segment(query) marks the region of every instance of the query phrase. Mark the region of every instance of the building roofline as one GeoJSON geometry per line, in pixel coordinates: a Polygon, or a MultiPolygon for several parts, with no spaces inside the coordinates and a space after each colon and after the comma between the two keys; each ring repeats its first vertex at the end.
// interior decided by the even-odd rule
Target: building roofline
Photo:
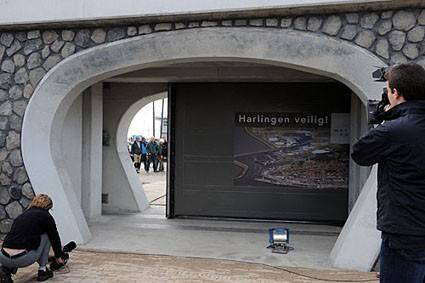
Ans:
{"type": "Polygon", "coordinates": [[[71,28],[97,26],[141,24],[146,23],[169,22],[205,20],[222,20],[232,18],[257,18],[279,16],[293,16],[311,14],[326,14],[342,12],[362,12],[382,10],[392,10],[404,8],[420,8],[425,7],[425,2],[421,0],[403,0],[402,2],[398,0],[348,0],[340,3],[335,2],[293,5],[287,5],[259,8],[252,8],[230,9],[225,11],[221,10],[194,12],[171,13],[138,15],[115,16],[106,17],[65,20],[53,20],[41,22],[24,22],[0,24],[0,30],[22,30],[38,28],[43,29],[45,28],[52,29],[64,27],[71,28]]]}

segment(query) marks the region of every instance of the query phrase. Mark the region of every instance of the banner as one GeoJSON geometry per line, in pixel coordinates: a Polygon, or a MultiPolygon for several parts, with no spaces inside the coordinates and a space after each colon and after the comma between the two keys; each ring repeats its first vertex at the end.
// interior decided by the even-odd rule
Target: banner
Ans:
{"type": "Polygon", "coordinates": [[[234,185],[245,186],[279,186],[283,187],[319,189],[327,188],[338,189],[346,189],[348,185],[349,135],[350,117],[348,113],[305,113],[301,112],[293,113],[237,112],[234,118],[234,142],[233,151],[235,172],[234,177],[234,185]]]}

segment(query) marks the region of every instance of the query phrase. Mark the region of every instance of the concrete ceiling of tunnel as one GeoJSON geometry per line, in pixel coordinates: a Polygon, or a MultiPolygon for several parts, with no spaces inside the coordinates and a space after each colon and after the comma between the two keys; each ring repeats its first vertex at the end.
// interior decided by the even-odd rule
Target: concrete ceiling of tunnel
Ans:
{"type": "Polygon", "coordinates": [[[334,82],[335,80],[326,77],[308,73],[292,69],[262,64],[238,62],[215,61],[213,62],[198,62],[174,64],[165,65],[160,67],[149,68],[124,74],[107,79],[106,82],[148,83],[157,82],[252,82],[334,82]]]}

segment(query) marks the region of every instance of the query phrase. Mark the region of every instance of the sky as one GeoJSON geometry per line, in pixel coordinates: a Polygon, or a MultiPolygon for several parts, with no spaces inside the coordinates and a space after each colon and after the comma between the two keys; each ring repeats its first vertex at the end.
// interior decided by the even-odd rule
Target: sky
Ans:
{"type": "MultiPolygon", "coordinates": [[[[145,137],[145,138],[149,138],[153,136],[153,103],[155,106],[155,114],[156,118],[155,129],[155,137],[160,138],[160,121],[162,104],[162,100],[157,100],[152,103],[148,104],[144,107],[136,114],[131,123],[129,129],[128,133],[128,137],[135,135],[141,135],[145,137]]],[[[168,117],[167,116],[167,112],[168,108],[167,103],[167,97],[164,100],[164,118],[168,117]]]]}

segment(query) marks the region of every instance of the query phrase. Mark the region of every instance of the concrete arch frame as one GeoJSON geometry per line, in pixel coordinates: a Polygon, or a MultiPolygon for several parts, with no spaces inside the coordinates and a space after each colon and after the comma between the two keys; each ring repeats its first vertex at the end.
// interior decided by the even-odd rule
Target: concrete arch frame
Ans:
{"type": "Polygon", "coordinates": [[[120,161],[121,165],[128,180],[130,186],[136,198],[136,202],[138,202],[138,207],[142,210],[148,208],[149,204],[145,194],[143,190],[143,185],[141,184],[137,174],[134,169],[129,155],[128,153],[126,137],[131,123],[138,111],[148,104],[159,99],[165,98],[168,94],[165,92],[161,92],[156,94],[150,95],[139,100],[132,104],[129,108],[124,114],[120,120],[117,130],[116,135],[116,150],[118,154],[120,161]]]}
{"type": "MultiPolygon", "coordinates": [[[[74,100],[87,87],[115,75],[168,63],[223,60],[255,62],[280,66],[329,77],[346,84],[365,104],[368,99],[378,99],[382,86],[373,82],[369,76],[376,66],[385,66],[384,62],[366,50],[350,43],[323,35],[291,30],[278,30],[259,28],[224,28],[220,27],[163,32],[131,38],[98,46],[75,54],[52,68],[39,83],[27,107],[23,122],[22,137],[22,152],[25,166],[36,193],[43,192],[50,194],[57,204],[54,213],[61,234],[65,241],[72,239],[80,243],[88,241],[90,237],[90,231],[81,209],[72,190],[69,174],[61,164],[63,159],[58,138],[67,111],[74,100]]],[[[377,252],[379,238],[371,221],[363,225],[362,219],[374,219],[374,199],[361,197],[353,210],[333,251],[334,265],[365,270],[369,268],[377,252]],[[371,239],[361,248],[356,244],[357,233],[365,233],[371,239]],[[349,257],[355,260],[347,261],[345,257],[349,257]]],[[[373,183],[376,178],[372,173],[361,194],[373,194],[374,190],[373,183]]]]}

